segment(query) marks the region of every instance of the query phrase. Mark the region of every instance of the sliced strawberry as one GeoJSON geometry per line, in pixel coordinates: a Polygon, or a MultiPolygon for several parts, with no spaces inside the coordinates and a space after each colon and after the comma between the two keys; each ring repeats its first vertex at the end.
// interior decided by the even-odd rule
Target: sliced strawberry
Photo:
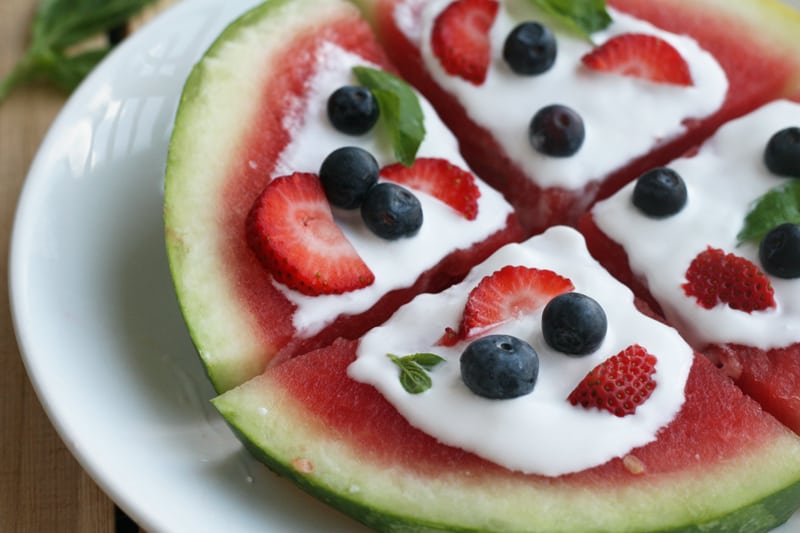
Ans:
{"type": "Polygon", "coordinates": [[[591,69],[644,79],[660,83],[667,83],[688,86],[693,84],[688,65],[679,52],[668,42],[654,35],[629,33],[612,37],[600,46],[582,57],[582,63],[591,69]]]}
{"type": "Polygon", "coordinates": [[[697,255],[688,268],[685,276],[687,281],[682,286],[686,295],[695,298],[702,307],[710,309],[721,303],[726,304],[733,309],[749,312],[776,307],[774,292],[768,277],[754,264],[746,259],[709,246],[706,250],[697,255]]]}
{"type": "Polygon", "coordinates": [[[466,171],[444,159],[432,158],[418,158],[410,168],[398,163],[384,167],[381,171],[381,177],[385,179],[431,195],[463,214],[467,220],[474,220],[478,213],[478,201],[480,193],[472,173],[466,171]]]}
{"type": "Polygon", "coordinates": [[[489,38],[489,31],[497,14],[499,6],[497,0],[455,0],[444,9],[435,20],[432,35],[432,50],[448,74],[458,76],[476,85],[480,85],[484,82],[490,61],[491,48],[489,38]]]}
{"type": "Polygon", "coordinates": [[[604,361],[591,370],[570,394],[567,399],[573,405],[580,405],[585,408],[597,408],[606,410],[619,417],[623,417],[634,413],[637,407],[649,398],[655,388],[656,384],[652,377],[655,371],[656,357],[639,345],[632,345],[604,361]]]}
{"type": "Polygon", "coordinates": [[[458,333],[452,328],[447,328],[438,343],[445,346],[452,346],[462,340],[474,338],[506,322],[535,311],[545,305],[555,296],[574,289],[572,282],[568,279],[548,270],[516,266],[506,266],[483,279],[469,294],[458,333]]]}
{"type": "Polygon", "coordinates": [[[307,173],[295,173],[272,180],[253,205],[247,219],[246,234],[249,245],[259,259],[270,271],[276,280],[295,290],[308,295],[335,294],[352,291],[374,283],[374,276],[334,221],[330,207],[316,175],[307,173]]]}

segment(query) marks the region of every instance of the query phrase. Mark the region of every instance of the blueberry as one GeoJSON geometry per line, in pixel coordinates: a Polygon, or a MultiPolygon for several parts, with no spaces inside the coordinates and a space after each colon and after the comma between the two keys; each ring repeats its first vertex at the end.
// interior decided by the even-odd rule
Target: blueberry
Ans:
{"type": "Polygon", "coordinates": [[[354,209],[359,207],[362,203],[367,191],[377,183],[380,170],[378,163],[370,153],[358,147],[343,147],[334,151],[326,157],[321,166],[319,173],[320,181],[327,198],[332,205],[346,209],[354,209]]]}
{"type": "Polygon", "coordinates": [[[800,177],[800,127],[788,127],[777,132],[769,139],[764,152],[764,161],[769,170],[773,173],[781,176],[800,177]]]}
{"type": "Polygon", "coordinates": [[[646,172],[639,177],[634,187],[632,200],[634,205],[647,216],[655,218],[664,218],[678,213],[685,205],[687,201],[687,191],[685,183],[678,173],[668,167],[657,167],[646,172]]]}
{"type": "Polygon", "coordinates": [[[477,395],[492,399],[510,399],[530,393],[533,389],[538,376],[539,360],[537,353],[528,343],[509,335],[489,335],[476,340],[469,344],[462,354],[460,360],[460,368],[462,379],[468,388],[477,395]]]}
{"type": "Polygon", "coordinates": [[[563,105],[556,104],[543,107],[534,115],[529,128],[529,136],[530,142],[534,149],[544,154],[557,157],[565,157],[573,155],[580,149],[585,137],[585,132],[582,118],[572,109],[563,105]]]}
{"type": "Polygon", "coordinates": [[[557,296],[550,300],[543,310],[542,319],[542,330],[545,341],[554,349],[565,354],[581,356],[590,354],[599,348],[607,332],[607,318],[601,306],[593,299],[583,294],[575,292],[568,292],[557,296]]]}
{"type": "Polygon", "coordinates": [[[374,233],[380,237],[389,240],[394,240],[415,235],[419,230],[423,221],[423,216],[421,204],[415,195],[407,189],[391,182],[384,182],[376,185],[368,191],[361,208],[361,216],[367,227],[374,233]]]}
{"type": "Polygon", "coordinates": [[[360,86],[342,86],[329,96],[327,103],[327,112],[330,121],[337,130],[350,135],[360,135],[365,133],[373,127],[379,116],[379,107],[376,99],[368,88],[360,86]]]}
{"type": "Polygon", "coordinates": [[[555,37],[547,27],[537,22],[531,22],[520,23],[510,32],[505,41],[503,51],[503,57],[513,72],[523,75],[533,75],[540,74],[550,69],[555,61],[557,49],[555,37]]]}
{"type": "Polygon", "coordinates": [[[781,278],[800,278],[800,225],[791,223],[784,223],[772,229],[762,240],[759,249],[759,257],[764,270],[768,273],[781,278]]]}

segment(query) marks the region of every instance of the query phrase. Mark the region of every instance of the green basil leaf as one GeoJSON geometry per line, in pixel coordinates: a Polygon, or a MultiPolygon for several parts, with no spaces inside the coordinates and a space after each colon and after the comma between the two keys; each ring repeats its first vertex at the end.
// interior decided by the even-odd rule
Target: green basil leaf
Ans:
{"type": "Polygon", "coordinates": [[[445,359],[435,354],[431,353],[418,353],[407,357],[408,357],[419,365],[428,370],[430,370],[439,364],[445,361],[445,359]]]}
{"type": "Polygon", "coordinates": [[[29,51],[0,82],[0,103],[9,95],[11,91],[20,86],[39,80],[47,78],[49,68],[46,63],[35,57],[29,51]]]}
{"type": "Polygon", "coordinates": [[[124,23],[154,0],[42,0],[37,10],[33,25],[33,35],[34,47],[47,47],[61,52],[69,47],[124,23]]]}
{"type": "Polygon", "coordinates": [[[87,39],[106,33],[122,26],[134,15],[155,0],[40,0],[32,25],[32,39],[28,50],[9,73],[0,80],[0,103],[15,88],[34,81],[48,81],[66,91],[74,89],[108,52],[109,47],[96,48],[73,54],[70,47],[84,43],[87,39]]]}
{"type": "Polygon", "coordinates": [[[72,56],[65,57],[51,68],[47,74],[47,78],[60,88],[68,92],[76,88],[81,82],[91,71],[107,54],[111,49],[107,47],[105,48],[91,50],[72,56]]]}
{"type": "Polygon", "coordinates": [[[439,356],[431,353],[420,353],[401,357],[393,354],[386,354],[396,364],[400,370],[399,380],[404,389],[411,394],[420,394],[430,389],[432,385],[432,381],[427,372],[445,360],[439,356]]]}
{"type": "Polygon", "coordinates": [[[743,227],[737,236],[740,243],[749,241],[758,242],[772,229],[780,224],[788,222],[795,223],[800,223],[800,179],[789,179],[783,184],[772,189],[756,200],[745,219],[743,227]]]}
{"type": "Polygon", "coordinates": [[[432,384],[432,380],[425,370],[417,365],[409,365],[402,370],[400,377],[400,381],[405,390],[411,394],[419,394],[424,392],[431,388],[432,384]]]}
{"type": "Polygon", "coordinates": [[[354,74],[359,83],[370,89],[378,102],[382,119],[388,128],[393,145],[395,156],[403,165],[412,166],[418,149],[425,135],[424,120],[424,115],[417,95],[405,81],[385,71],[361,66],[353,67],[354,74]]]}
{"type": "Polygon", "coordinates": [[[590,34],[605,28],[613,21],[606,9],[605,0],[531,0],[535,6],[551,16],[568,28],[590,41],[590,34]]]}

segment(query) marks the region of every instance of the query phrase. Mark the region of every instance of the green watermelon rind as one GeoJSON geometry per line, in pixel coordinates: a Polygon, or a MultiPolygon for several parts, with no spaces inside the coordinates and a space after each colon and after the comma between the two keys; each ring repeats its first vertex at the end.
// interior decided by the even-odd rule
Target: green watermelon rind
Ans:
{"type": "Polygon", "coordinates": [[[219,35],[192,70],[182,92],[170,141],[166,170],[164,216],[168,260],[180,306],[191,337],[215,389],[222,392],[260,373],[270,355],[277,351],[259,331],[259,325],[240,300],[233,281],[225,274],[229,271],[220,255],[226,243],[220,241],[218,202],[235,157],[249,130],[241,125],[249,123],[262,99],[258,93],[270,75],[271,54],[285,47],[287,36],[316,27],[328,18],[344,13],[351,17],[358,10],[346,3],[322,3],[305,0],[271,0],[248,11],[233,22],[219,35]],[[250,53],[242,54],[241,47],[249,47],[250,53]],[[265,82],[253,83],[256,76],[265,82]]]}
{"type": "Polygon", "coordinates": [[[744,533],[765,532],[787,521],[800,503],[800,458],[796,439],[789,432],[755,446],[750,452],[726,463],[663,476],[655,483],[633,481],[626,487],[604,486],[600,494],[580,485],[548,486],[544,492],[500,479],[470,487],[468,477],[446,473],[434,477],[416,476],[396,466],[374,464],[328,429],[300,404],[284,396],[265,374],[212,400],[215,406],[248,450],[260,461],[307,492],[362,523],[380,531],[525,531],[600,532],[647,531],[744,533]],[[303,465],[314,465],[309,473],[303,465]]]}

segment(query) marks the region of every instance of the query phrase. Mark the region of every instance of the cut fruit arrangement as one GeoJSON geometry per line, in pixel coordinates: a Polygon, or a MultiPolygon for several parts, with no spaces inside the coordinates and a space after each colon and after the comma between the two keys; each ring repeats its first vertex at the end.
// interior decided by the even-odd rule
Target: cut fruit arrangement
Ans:
{"type": "Polygon", "coordinates": [[[790,92],[800,66],[795,53],[797,16],[780,5],[755,1],[706,2],[610,0],[608,13],[596,8],[604,2],[561,2],[522,0],[463,0],[459,2],[410,0],[359,0],[373,22],[391,59],[396,62],[403,76],[424,93],[458,137],[466,160],[477,174],[504,193],[516,208],[524,227],[532,234],[556,223],[572,224],[595,199],[605,197],[649,168],[681,155],[727,120],[790,92]],[[575,132],[565,135],[556,153],[530,149],[537,136],[531,133],[531,144],[524,136],[537,110],[555,104],[570,110],[569,120],[557,115],[555,130],[575,132]],[[480,77],[464,73],[468,68],[450,59],[459,49],[480,64],[480,77]],[[466,25],[458,19],[479,20],[482,24],[466,25]],[[443,38],[449,45],[435,46],[443,38]]]}
{"type": "Polygon", "coordinates": [[[186,83],[172,134],[166,175],[165,224],[170,267],[186,322],[218,396],[212,402],[256,457],[319,498],[376,530],[543,531],[767,531],[787,520],[800,505],[800,348],[800,216],[800,106],[784,99],[800,93],[800,61],[793,60],[800,16],[771,2],[706,0],[689,4],[675,0],[563,2],[548,0],[360,0],[270,0],[231,23],[197,64],[186,83]]]}
{"type": "Polygon", "coordinates": [[[500,245],[520,237],[520,229],[511,208],[499,194],[474,177],[458,153],[456,142],[425,101],[392,73],[367,24],[350,4],[285,0],[264,4],[228,28],[189,77],[175,124],[167,169],[165,218],[170,261],[183,311],[215,387],[221,392],[261,372],[270,364],[327,344],[339,337],[357,338],[419,292],[440,290],[456,281],[500,245]],[[332,98],[341,88],[370,86],[366,94],[380,103],[380,118],[359,135],[341,130],[364,113],[352,110],[362,102],[363,92],[332,98]]]}
{"type": "Polygon", "coordinates": [[[800,194],[800,182],[792,176],[800,176],[800,145],[795,124],[800,124],[800,104],[779,100],[725,125],[696,153],[653,171],[661,176],[659,187],[640,187],[641,181],[651,179],[646,175],[596,206],[580,223],[593,254],[612,272],[662,313],[695,347],[717,363],[748,394],[793,430],[800,433],[800,194]],[[682,197],[681,201],[662,201],[659,205],[674,204],[672,209],[653,214],[647,201],[635,201],[646,188],[652,197],[682,197]]]}

